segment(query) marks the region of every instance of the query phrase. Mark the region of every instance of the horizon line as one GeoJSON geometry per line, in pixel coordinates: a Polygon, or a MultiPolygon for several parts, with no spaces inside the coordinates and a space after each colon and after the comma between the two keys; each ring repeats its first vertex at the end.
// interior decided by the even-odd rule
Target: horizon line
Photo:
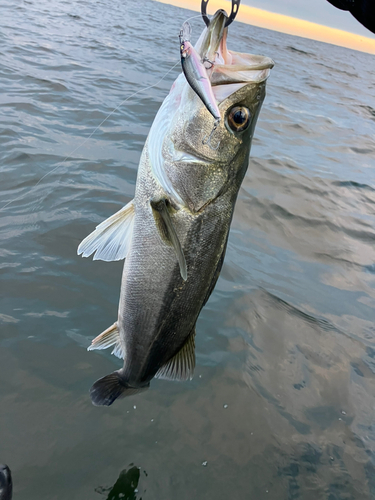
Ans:
{"type": "MultiPolygon", "coordinates": [[[[375,39],[319,24],[282,14],[279,14],[242,4],[236,19],[243,23],[280,32],[287,34],[315,40],[375,55],[375,39]]],[[[200,12],[200,0],[154,0],[161,3],[168,4],[198,12],[200,12]]],[[[210,5],[213,11],[226,6],[230,13],[231,5],[228,0],[211,0],[210,5]]]]}

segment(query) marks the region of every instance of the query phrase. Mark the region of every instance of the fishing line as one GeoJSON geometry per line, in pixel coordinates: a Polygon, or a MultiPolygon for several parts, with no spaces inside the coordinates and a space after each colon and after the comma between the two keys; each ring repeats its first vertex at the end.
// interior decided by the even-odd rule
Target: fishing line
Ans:
{"type": "Polygon", "coordinates": [[[27,194],[34,189],[49,175],[53,173],[62,165],[79,149],[91,138],[94,134],[110,117],[114,113],[126,102],[131,98],[138,94],[142,92],[150,89],[156,86],[178,65],[180,61],[178,61],[165,73],[161,79],[154,84],[141,89],[135,92],[122,101],[118,106],[111,111],[108,115],[91,133],[83,142],[79,145],[54,168],[41,177],[35,185],[26,193],[21,194],[20,196],[13,199],[8,202],[0,208],[0,211],[4,209],[12,203],[21,199],[27,194]]]}
{"type": "MultiPolygon", "coordinates": [[[[141,89],[135,92],[122,101],[117,107],[113,109],[103,121],[93,130],[89,136],[68,155],[61,161],[50,171],[43,175],[31,189],[8,202],[0,208],[0,212],[6,208],[11,204],[23,198],[33,190],[48,176],[52,174],[66,162],[77,150],[81,148],[110,117],[126,102],[133,97],[140,93],[150,89],[156,86],[180,63],[180,59],[163,75],[161,79],[154,84],[141,89]]],[[[186,22],[190,20],[202,16],[200,15],[189,17],[186,22]]]]}

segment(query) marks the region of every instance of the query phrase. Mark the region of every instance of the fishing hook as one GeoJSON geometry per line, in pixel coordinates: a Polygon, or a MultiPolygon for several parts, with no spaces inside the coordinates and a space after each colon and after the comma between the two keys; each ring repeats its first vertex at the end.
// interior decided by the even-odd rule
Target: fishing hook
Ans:
{"type": "Polygon", "coordinates": [[[217,150],[220,144],[220,140],[218,143],[216,147],[213,147],[211,143],[211,139],[213,134],[217,128],[220,122],[220,119],[216,119],[218,120],[215,120],[214,125],[212,130],[208,136],[207,135],[203,138],[202,143],[203,145],[207,145],[213,150],[217,150]]]}
{"type": "MultiPolygon", "coordinates": [[[[225,27],[228,27],[234,20],[238,12],[241,0],[232,0],[232,4],[231,13],[225,24],[225,27]]],[[[202,0],[201,5],[201,11],[202,17],[207,27],[209,26],[210,22],[210,21],[207,15],[207,5],[209,1],[210,0],[202,0]]]]}
{"type": "Polygon", "coordinates": [[[202,60],[202,63],[206,63],[206,62],[210,64],[211,65],[207,68],[205,65],[206,69],[211,69],[214,65],[215,63],[206,57],[205,56],[202,60]]]}

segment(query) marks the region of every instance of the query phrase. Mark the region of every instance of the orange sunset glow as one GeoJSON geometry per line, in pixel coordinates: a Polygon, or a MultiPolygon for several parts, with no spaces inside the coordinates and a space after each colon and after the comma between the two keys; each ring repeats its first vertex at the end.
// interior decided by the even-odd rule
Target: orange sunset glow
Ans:
{"type": "MultiPolygon", "coordinates": [[[[285,33],[311,39],[333,44],[372,54],[375,54],[375,39],[369,38],[341,30],[321,25],[311,22],[267,11],[241,4],[239,12],[236,19],[244,23],[285,33]]],[[[200,12],[201,0],[158,0],[160,2],[200,12]]],[[[231,2],[224,0],[210,0],[208,15],[212,14],[218,9],[223,8],[229,13],[231,9],[231,2]]]]}

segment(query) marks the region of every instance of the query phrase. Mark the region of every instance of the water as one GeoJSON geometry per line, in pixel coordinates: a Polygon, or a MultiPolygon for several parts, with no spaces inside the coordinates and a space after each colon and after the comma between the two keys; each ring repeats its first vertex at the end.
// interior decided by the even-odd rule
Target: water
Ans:
{"type": "MultiPolygon", "coordinates": [[[[375,498],[375,326],[375,223],[374,56],[235,23],[230,31],[229,48],[271,56],[275,61],[252,149],[252,160],[238,200],[222,275],[197,324],[197,366],[194,380],[188,384],[153,380],[150,390],[106,408],[93,408],[87,392],[94,380],[120,366],[110,354],[85,351],[91,339],[116,320],[122,263],[93,262],[76,256],[77,245],[92,229],[133,197],[139,155],[155,114],[178,72],[177,68],[153,89],[136,96],[118,110],[77,151],[73,152],[120,102],[141,86],[152,85],[178,60],[178,32],[182,21],[194,13],[145,0],[140,7],[129,1],[1,1],[0,105],[1,205],[19,197],[0,213],[1,248],[0,373],[0,461],[11,465],[16,500],[151,499],[213,499],[342,500],[375,498]],[[35,183],[68,155],[68,160],[32,190],[35,183]]],[[[195,37],[204,26],[200,18],[192,21],[195,37]]]]}

